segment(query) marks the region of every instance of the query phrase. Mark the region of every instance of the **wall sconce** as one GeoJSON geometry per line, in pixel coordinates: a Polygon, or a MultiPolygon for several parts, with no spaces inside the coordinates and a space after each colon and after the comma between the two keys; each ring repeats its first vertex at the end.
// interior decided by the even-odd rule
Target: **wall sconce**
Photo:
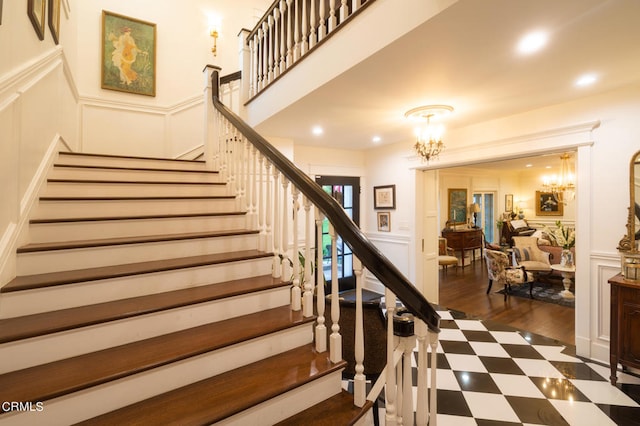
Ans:
{"type": "Polygon", "coordinates": [[[213,38],[213,47],[210,49],[214,56],[217,56],[217,40],[219,36],[220,27],[221,21],[221,17],[214,13],[210,13],[212,14],[207,14],[208,20],[209,35],[213,38]]]}
{"type": "Polygon", "coordinates": [[[210,35],[213,39],[213,46],[211,50],[214,56],[217,56],[217,45],[218,31],[217,26],[213,26],[210,30],[210,35]]]}

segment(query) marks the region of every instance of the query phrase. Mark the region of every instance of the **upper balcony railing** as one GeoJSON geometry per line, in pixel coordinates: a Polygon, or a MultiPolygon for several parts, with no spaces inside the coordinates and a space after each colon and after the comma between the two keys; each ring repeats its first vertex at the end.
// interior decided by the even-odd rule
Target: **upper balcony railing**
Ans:
{"type": "Polygon", "coordinates": [[[376,0],[276,0],[245,39],[248,45],[250,58],[249,87],[249,99],[257,95],[327,39],[376,0]]]}

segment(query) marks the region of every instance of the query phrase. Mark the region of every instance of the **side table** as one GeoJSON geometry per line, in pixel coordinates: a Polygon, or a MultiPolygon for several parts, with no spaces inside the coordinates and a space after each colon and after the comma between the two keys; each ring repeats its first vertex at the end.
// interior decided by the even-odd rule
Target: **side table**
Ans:
{"type": "Polygon", "coordinates": [[[568,266],[557,264],[552,264],[551,267],[552,269],[560,272],[563,278],[562,282],[565,290],[561,291],[561,296],[568,299],[572,299],[576,297],[570,290],[571,282],[572,284],[571,277],[575,274],[576,266],[568,266]]]}

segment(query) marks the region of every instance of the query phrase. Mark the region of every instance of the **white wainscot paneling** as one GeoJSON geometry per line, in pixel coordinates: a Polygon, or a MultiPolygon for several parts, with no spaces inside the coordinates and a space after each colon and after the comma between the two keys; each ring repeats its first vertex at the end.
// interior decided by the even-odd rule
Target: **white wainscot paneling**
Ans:
{"type": "MultiPolygon", "coordinates": [[[[591,307],[593,326],[595,329],[592,335],[596,338],[591,340],[591,358],[608,364],[609,358],[610,326],[610,286],[608,280],[620,272],[619,256],[608,254],[596,254],[591,256],[591,279],[592,289],[591,294],[594,299],[591,300],[591,307]]],[[[580,336],[576,335],[576,342],[577,344],[580,336]]]]}
{"type": "Polygon", "coordinates": [[[185,108],[170,115],[169,122],[169,145],[167,149],[167,155],[173,158],[191,149],[204,143],[204,131],[205,127],[203,122],[204,112],[204,108],[202,102],[199,103],[185,108]]]}
{"type": "Polygon", "coordinates": [[[152,156],[161,157],[166,155],[164,151],[165,127],[165,115],[154,112],[127,110],[123,109],[89,105],[84,105],[83,110],[83,151],[96,153],[142,156],[152,156]]]}
{"type": "MultiPolygon", "coordinates": [[[[406,236],[392,234],[376,233],[368,233],[367,236],[370,240],[405,276],[409,277],[410,263],[410,238],[406,236]]],[[[365,288],[381,293],[384,292],[384,287],[376,277],[367,270],[365,281],[365,288]]]]}

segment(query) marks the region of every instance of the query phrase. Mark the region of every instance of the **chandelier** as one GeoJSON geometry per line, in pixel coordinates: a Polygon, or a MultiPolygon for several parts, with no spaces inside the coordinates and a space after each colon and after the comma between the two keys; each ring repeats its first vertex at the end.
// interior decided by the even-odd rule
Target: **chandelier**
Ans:
{"type": "Polygon", "coordinates": [[[560,158],[561,162],[559,175],[543,176],[543,190],[551,193],[556,202],[560,202],[566,204],[567,200],[573,200],[575,197],[575,174],[570,160],[571,156],[567,153],[563,153],[560,158]]]}
{"type": "Polygon", "coordinates": [[[405,117],[413,121],[423,122],[425,125],[417,127],[415,131],[416,137],[416,141],[414,145],[414,150],[420,157],[423,162],[437,157],[445,147],[442,141],[442,135],[445,127],[441,124],[435,125],[431,123],[431,119],[439,118],[452,112],[453,108],[447,105],[429,105],[411,109],[405,113],[405,117]]]}

